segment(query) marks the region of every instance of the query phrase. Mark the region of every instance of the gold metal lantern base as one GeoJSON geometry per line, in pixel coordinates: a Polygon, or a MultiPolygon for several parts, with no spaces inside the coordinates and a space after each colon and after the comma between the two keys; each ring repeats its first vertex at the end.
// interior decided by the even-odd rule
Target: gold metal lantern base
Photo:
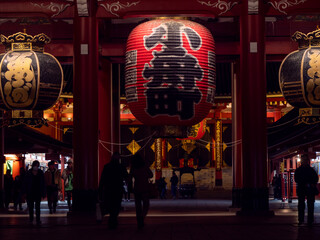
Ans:
{"type": "Polygon", "coordinates": [[[188,137],[187,132],[188,134],[188,127],[186,126],[167,125],[166,125],[162,126],[156,126],[152,128],[155,132],[154,138],[184,138],[188,137]]]}
{"type": "Polygon", "coordinates": [[[297,125],[298,124],[316,124],[320,123],[320,108],[300,108],[299,111],[299,116],[297,125]]]}
{"type": "Polygon", "coordinates": [[[9,126],[7,127],[12,127],[20,125],[27,125],[31,127],[40,127],[44,125],[47,125],[47,121],[43,118],[43,111],[39,110],[10,110],[4,112],[4,125],[9,126]]]}

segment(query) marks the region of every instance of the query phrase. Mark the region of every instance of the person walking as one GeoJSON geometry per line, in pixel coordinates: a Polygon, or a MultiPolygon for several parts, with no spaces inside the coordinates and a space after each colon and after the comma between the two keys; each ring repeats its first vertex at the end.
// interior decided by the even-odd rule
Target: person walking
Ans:
{"type": "Polygon", "coordinates": [[[71,202],[73,189],[73,171],[72,162],[73,161],[69,160],[67,162],[67,168],[63,170],[62,174],[62,178],[64,181],[64,188],[65,194],[67,197],[67,202],[69,210],[70,211],[72,211],[72,206],[71,202]]]}
{"type": "Polygon", "coordinates": [[[120,155],[117,151],[111,156],[111,161],[104,166],[101,176],[99,184],[99,198],[102,205],[103,212],[104,214],[107,210],[109,213],[108,225],[111,230],[117,228],[118,222],[117,218],[121,209],[121,205],[123,193],[123,181],[127,181],[128,174],[126,168],[120,164],[120,155]]]}
{"type": "Polygon", "coordinates": [[[45,184],[44,175],[43,171],[39,168],[40,164],[39,161],[35,160],[32,164],[32,168],[27,171],[25,185],[27,201],[29,212],[29,219],[30,223],[32,223],[34,218],[34,207],[36,211],[36,222],[39,226],[41,224],[40,217],[40,208],[41,198],[45,198],[45,184]]]}
{"type": "Polygon", "coordinates": [[[167,185],[165,178],[166,177],[161,177],[159,180],[158,185],[159,183],[160,194],[160,198],[162,199],[166,199],[167,185]]]}
{"type": "Polygon", "coordinates": [[[172,176],[170,180],[171,184],[171,190],[172,198],[175,199],[176,199],[177,186],[178,182],[178,178],[174,170],[172,173],[172,176]]]}
{"type": "Polygon", "coordinates": [[[7,168],[6,173],[4,176],[4,185],[5,203],[5,208],[8,209],[12,198],[13,188],[13,178],[11,174],[11,170],[7,168]]]}
{"type": "Polygon", "coordinates": [[[307,198],[308,216],[308,225],[312,225],[314,221],[314,209],[315,195],[319,194],[318,189],[317,191],[316,185],[318,181],[318,176],[316,172],[310,165],[310,161],[308,155],[304,154],[301,158],[301,166],[296,169],[294,177],[295,181],[298,185],[297,191],[298,197],[298,217],[299,225],[303,224],[304,222],[305,202],[305,198],[307,198]]]}
{"type": "Polygon", "coordinates": [[[132,161],[131,169],[130,171],[130,175],[134,180],[134,185],[133,190],[135,199],[136,215],[137,220],[138,228],[142,228],[144,225],[144,220],[148,212],[150,203],[149,202],[149,179],[153,177],[153,173],[148,166],[147,167],[144,161],[140,155],[134,155],[132,161]]]}
{"type": "Polygon", "coordinates": [[[61,176],[60,171],[55,168],[55,162],[51,160],[48,164],[48,170],[44,173],[46,188],[47,192],[47,196],[48,206],[50,214],[55,213],[56,213],[57,204],[58,200],[58,193],[61,189],[61,176]]]}
{"type": "Polygon", "coordinates": [[[22,202],[24,201],[23,193],[23,189],[25,178],[26,172],[24,167],[21,167],[20,170],[20,175],[16,176],[14,182],[14,206],[15,212],[18,208],[19,205],[19,210],[21,211],[23,210],[22,206],[22,202]]]}

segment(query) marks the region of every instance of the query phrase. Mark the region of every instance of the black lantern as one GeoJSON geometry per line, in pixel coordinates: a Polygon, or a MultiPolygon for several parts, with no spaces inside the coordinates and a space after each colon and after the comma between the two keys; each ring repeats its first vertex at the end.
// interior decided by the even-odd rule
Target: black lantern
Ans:
{"type": "Polygon", "coordinates": [[[43,115],[43,110],[47,109],[54,105],[61,93],[63,84],[63,72],[60,64],[56,58],[50,54],[43,52],[45,44],[50,43],[50,38],[43,33],[33,36],[19,32],[7,37],[0,34],[1,42],[6,47],[6,52],[0,55],[0,68],[1,74],[0,95],[0,108],[6,112],[6,116],[12,122],[17,124],[22,123],[33,125],[35,119],[41,120],[43,115]]]}
{"type": "Polygon", "coordinates": [[[284,97],[291,105],[300,109],[300,122],[311,123],[317,123],[320,119],[320,29],[306,34],[297,31],[292,37],[293,40],[298,42],[299,46],[298,50],[288,54],[281,64],[279,72],[279,83],[284,97]]]}

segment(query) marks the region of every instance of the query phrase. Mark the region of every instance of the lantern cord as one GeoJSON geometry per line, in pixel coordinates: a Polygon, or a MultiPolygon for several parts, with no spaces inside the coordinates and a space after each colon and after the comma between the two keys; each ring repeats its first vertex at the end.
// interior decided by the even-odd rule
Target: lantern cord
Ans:
{"type": "MultiPolygon", "coordinates": [[[[149,138],[147,142],[136,152],[138,152],[145,148],[152,138],[152,136],[149,136],[149,138]]],[[[105,146],[101,140],[99,140],[99,144],[100,143],[102,147],[112,154],[114,153],[110,150],[110,149],[105,146]]],[[[134,155],[135,154],[131,154],[127,155],[121,155],[121,157],[129,157],[134,155]]]]}
{"type": "Polygon", "coordinates": [[[55,129],[63,131],[65,129],[62,129],[53,125],[49,123],[48,124],[49,126],[55,128],[55,129]]]}
{"type": "MultiPolygon", "coordinates": [[[[225,144],[225,145],[229,146],[227,145],[233,146],[231,145],[236,145],[242,142],[242,139],[237,140],[232,142],[225,143],[221,143],[221,145],[225,144]]],[[[210,142],[200,139],[197,140],[199,141],[207,144],[209,143],[215,145],[220,145],[220,143],[214,143],[210,142]]]]}
{"type": "MultiPolygon", "coordinates": [[[[126,143],[115,143],[104,141],[100,139],[99,140],[100,142],[110,145],[121,145],[119,146],[124,145],[122,146],[130,144],[132,142],[126,143]]],[[[144,138],[139,140],[134,140],[137,142],[141,142],[146,140],[152,137],[157,133],[155,132],[152,133],[152,134],[144,138]]]]}
{"type": "MultiPolygon", "coordinates": [[[[225,145],[228,147],[232,147],[238,145],[242,143],[242,141],[240,141],[240,142],[232,144],[233,145],[225,145]]],[[[222,144],[213,144],[212,142],[212,145],[215,145],[214,148],[222,147],[223,146],[223,142],[222,144]]],[[[201,143],[202,142],[198,142],[198,144],[204,147],[206,147],[206,145],[201,143]]]]}
{"type": "Polygon", "coordinates": [[[102,142],[100,140],[99,142],[103,148],[107,150],[109,153],[113,154],[113,152],[111,150],[104,146],[102,142]]]}

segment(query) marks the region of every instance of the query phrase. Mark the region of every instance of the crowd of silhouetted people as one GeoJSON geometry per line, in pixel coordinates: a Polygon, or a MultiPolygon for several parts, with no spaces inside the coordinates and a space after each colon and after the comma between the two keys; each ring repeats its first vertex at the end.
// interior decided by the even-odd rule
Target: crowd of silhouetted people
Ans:
{"type": "MultiPolygon", "coordinates": [[[[117,151],[111,156],[111,161],[104,166],[99,183],[97,208],[98,207],[101,220],[104,215],[109,215],[108,222],[109,229],[115,229],[118,225],[118,216],[121,210],[121,201],[130,201],[130,194],[133,192],[136,212],[136,219],[138,228],[143,228],[150,204],[150,198],[155,185],[158,191],[158,197],[161,199],[167,199],[167,183],[165,177],[161,177],[154,183],[152,183],[153,174],[147,163],[139,154],[133,155],[130,161],[131,165],[129,172],[121,163],[121,156],[117,151]]],[[[69,211],[72,211],[73,174],[72,161],[67,161],[67,166],[62,172],[57,169],[54,161],[49,161],[47,171],[43,172],[40,168],[40,161],[34,160],[30,169],[20,168],[20,174],[13,179],[11,174],[11,170],[7,170],[4,179],[4,202],[5,208],[9,208],[10,203],[13,203],[13,207],[15,211],[23,211],[22,203],[27,202],[27,209],[29,213],[29,221],[32,223],[34,219],[34,212],[35,210],[36,223],[41,225],[40,214],[40,204],[42,199],[47,198],[49,213],[52,214],[56,213],[57,205],[62,188],[62,184],[64,184],[64,189],[67,200],[69,211]]],[[[310,161],[306,154],[302,156],[301,166],[295,170],[294,178],[298,186],[297,190],[298,198],[298,216],[299,224],[304,224],[305,199],[307,199],[308,215],[307,221],[308,225],[312,225],[314,221],[314,208],[315,196],[319,193],[317,189],[318,176],[314,169],[310,167],[310,161]]],[[[281,175],[276,175],[273,180],[274,192],[274,199],[281,199],[281,175]]],[[[177,199],[177,187],[179,180],[174,170],[170,179],[171,187],[171,195],[172,199],[177,199]]]]}
{"type": "Polygon", "coordinates": [[[56,213],[57,205],[62,184],[62,178],[64,181],[64,185],[65,193],[67,196],[69,210],[72,210],[71,202],[73,186],[73,181],[72,160],[67,162],[68,166],[62,173],[56,168],[54,160],[49,162],[47,171],[43,172],[40,168],[40,162],[36,160],[32,162],[31,168],[27,170],[21,166],[19,174],[13,179],[10,169],[7,169],[4,179],[4,198],[5,208],[9,210],[10,203],[13,203],[13,207],[15,211],[21,211],[26,210],[29,214],[29,220],[31,224],[34,219],[34,212],[35,210],[36,221],[37,225],[41,224],[40,215],[40,205],[42,199],[47,198],[49,211],[50,215],[56,213]],[[27,201],[27,208],[23,210],[22,204],[27,201]]]}

